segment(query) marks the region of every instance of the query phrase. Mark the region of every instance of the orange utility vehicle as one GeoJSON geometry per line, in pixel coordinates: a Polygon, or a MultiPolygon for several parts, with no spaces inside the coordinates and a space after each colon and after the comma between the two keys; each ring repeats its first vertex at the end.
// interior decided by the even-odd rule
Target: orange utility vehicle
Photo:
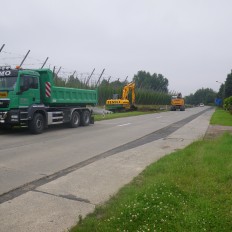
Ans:
{"type": "Polygon", "coordinates": [[[171,102],[171,106],[170,110],[172,111],[176,111],[178,109],[181,111],[185,111],[185,103],[184,98],[183,98],[181,93],[176,94],[178,95],[172,96],[171,102]]]}

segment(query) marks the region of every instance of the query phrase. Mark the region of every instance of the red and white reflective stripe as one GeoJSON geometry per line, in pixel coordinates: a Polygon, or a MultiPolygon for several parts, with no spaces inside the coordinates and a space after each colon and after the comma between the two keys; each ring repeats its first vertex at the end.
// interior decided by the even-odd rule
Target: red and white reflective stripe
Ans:
{"type": "Polygon", "coordinates": [[[51,86],[50,82],[46,82],[45,85],[45,93],[46,97],[50,97],[51,95],[51,86]]]}

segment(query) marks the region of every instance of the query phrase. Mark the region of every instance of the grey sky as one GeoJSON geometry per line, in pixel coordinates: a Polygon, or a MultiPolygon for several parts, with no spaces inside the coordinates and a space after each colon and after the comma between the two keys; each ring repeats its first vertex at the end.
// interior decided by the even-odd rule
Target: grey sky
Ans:
{"type": "Polygon", "coordinates": [[[48,56],[50,66],[62,66],[62,72],[72,72],[77,69],[79,76],[82,72],[84,77],[95,68],[95,73],[99,75],[104,67],[105,69],[104,78],[112,77],[111,81],[120,78],[122,82],[127,76],[130,81],[139,70],[144,70],[152,73],[162,73],[169,81],[169,89],[182,92],[185,96],[199,89],[208,87],[218,91],[220,85],[216,81],[224,82],[232,67],[232,32],[231,28],[232,16],[231,12],[232,6],[232,0],[107,0],[37,0],[10,0],[1,2],[0,27],[0,46],[5,43],[4,52],[0,54],[0,65],[8,63],[14,64],[21,61],[22,57],[30,48],[31,52],[27,64],[33,64],[37,67],[48,56]]]}

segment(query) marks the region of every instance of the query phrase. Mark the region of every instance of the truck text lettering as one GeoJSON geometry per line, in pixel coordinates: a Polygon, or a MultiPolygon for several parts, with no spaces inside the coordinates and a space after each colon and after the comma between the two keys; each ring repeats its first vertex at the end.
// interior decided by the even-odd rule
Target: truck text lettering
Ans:
{"type": "Polygon", "coordinates": [[[0,76],[10,76],[11,75],[11,71],[0,71],[0,76]]]}

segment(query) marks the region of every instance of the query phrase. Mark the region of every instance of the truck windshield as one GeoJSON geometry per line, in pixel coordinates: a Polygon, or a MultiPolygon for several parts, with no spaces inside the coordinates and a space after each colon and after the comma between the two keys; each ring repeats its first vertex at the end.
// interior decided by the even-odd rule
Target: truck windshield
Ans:
{"type": "Polygon", "coordinates": [[[16,86],[17,76],[4,76],[2,77],[1,75],[0,80],[0,90],[14,90],[15,86],[16,86]]]}

